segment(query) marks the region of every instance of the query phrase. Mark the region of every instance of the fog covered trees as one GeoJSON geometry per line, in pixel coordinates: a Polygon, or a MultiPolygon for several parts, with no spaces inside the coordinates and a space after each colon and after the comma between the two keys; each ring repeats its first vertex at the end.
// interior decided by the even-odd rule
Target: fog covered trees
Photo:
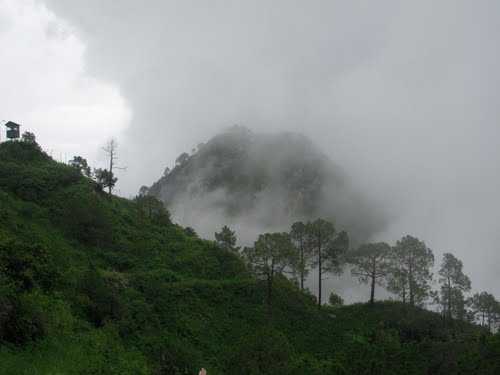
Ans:
{"type": "Polygon", "coordinates": [[[149,191],[149,188],[146,186],[144,185],[139,188],[138,196],[143,196],[148,195],[149,191]]]}
{"type": "Polygon", "coordinates": [[[483,326],[487,327],[491,330],[494,326],[500,323],[500,302],[496,300],[494,296],[487,292],[481,292],[473,295],[469,301],[471,306],[471,311],[474,318],[476,320],[483,326]]]}
{"type": "MultiPolygon", "coordinates": [[[[267,297],[268,305],[272,304],[272,291],[275,278],[286,273],[292,274],[299,279],[299,287],[303,291],[306,278],[311,269],[316,269],[318,273],[318,306],[322,305],[322,281],[326,273],[342,273],[344,261],[343,257],[349,246],[348,236],[345,231],[337,231],[333,223],[322,219],[318,219],[313,222],[297,222],[293,224],[289,233],[267,233],[259,236],[253,247],[247,247],[243,250],[243,254],[253,271],[258,275],[266,279],[267,283],[267,297]]],[[[230,229],[226,227],[220,233],[216,233],[216,240],[223,247],[227,246],[234,247],[236,237],[230,229]]]]}
{"type": "Polygon", "coordinates": [[[215,239],[218,246],[225,250],[232,252],[238,252],[240,248],[236,246],[237,238],[235,232],[230,229],[227,225],[224,225],[220,232],[215,232],[215,239]]]}
{"type": "Polygon", "coordinates": [[[189,159],[189,154],[188,154],[185,152],[181,154],[176,158],[175,163],[176,166],[180,166],[187,162],[189,159]]]}
{"type": "Polygon", "coordinates": [[[392,252],[391,258],[391,271],[389,275],[387,286],[388,290],[396,294],[402,298],[403,302],[407,302],[412,306],[422,304],[430,293],[430,283],[432,280],[432,268],[434,264],[434,256],[432,250],[427,247],[424,242],[414,237],[407,235],[397,242],[392,252]]]}
{"type": "MultiPolygon", "coordinates": [[[[295,222],[291,227],[289,233],[267,233],[259,236],[253,247],[244,249],[243,254],[256,275],[265,279],[267,283],[267,305],[271,306],[274,281],[280,275],[291,274],[301,291],[305,289],[310,272],[315,271],[318,288],[315,294],[318,307],[322,305],[323,281],[326,274],[340,274],[347,264],[350,268],[351,275],[370,287],[370,304],[374,304],[377,285],[384,287],[390,292],[400,297],[403,303],[413,306],[422,306],[432,298],[440,306],[444,316],[450,319],[467,320],[479,320],[484,326],[493,327],[500,323],[500,305],[491,294],[483,292],[469,299],[465,296],[471,289],[470,279],[464,274],[462,262],[450,253],[444,253],[438,272],[439,290],[432,290],[433,281],[434,253],[421,239],[408,235],[403,237],[392,247],[385,242],[365,243],[353,250],[349,250],[349,237],[345,231],[338,231],[332,222],[322,219],[310,222],[295,222]]],[[[233,249],[236,241],[236,234],[226,226],[215,236],[221,248],[233,249]]],[[[329,305],[338,305],[342,298],[333,292],[329,305]]]]}
{"type": "Polygon", "coordinates": [[[347,233],[344,231],[337,232],[336,227],[330,222],[322,219],[318,219],[313,222],[307,224],[307,230],[313,256],[312,266],[317,269],[318,275],[318,307],[321,307],[322,301],[322,287],[323,275],[328,272],[331,273],[340,273],[342,270],[342,257],[348,249],[349,241],[347,233]]]}
{"type": "Polygon", "coordinates": [[[266,298],[269,313],[271,312],[273,284],[277,276],[281,275],[292,267],[296,262],[297,255],[295,251],[288,233],[266,233],[259,236],[253,247],[246,247],[243,252],[245,257],[256,274],[266,280],[267,297],[266,298]]]}
{"type": "Polygon", "coordinates": [[[330,306],[336,307],[341,306],[344,304],[344,301],[342,297],[337,294],[333,292],[331,293],[330,294],[329,299],[328,301],[330,306]]]}
{"type": "Polygon", "coordinates": [[[390,264],[391,248],[386,242],[381,242],[377,243],[370,243],[362,245],[348,255],[348,262],[352,266],[351,270],[351,274],[359,279],[360,282],[366,283],[370,283],[370,303],[373,304],[375,296],[375,288],[376,284],[382,284],[385,279],[388,275],[390,271],[390,264]]]}
{"type": "Polygon", "coordinates": [[[463,272],[463,263],[453,255],[449,253],[444,253],[441,266],[438,272],[439,276],[439,282],[441,286],[439,300],[443,310],[444,315],[450,319],[453,318],[464,319],[465,315],[465,302],[464,293],[469,291],[471,288],[471,283],[469,278],[463,272]]]}

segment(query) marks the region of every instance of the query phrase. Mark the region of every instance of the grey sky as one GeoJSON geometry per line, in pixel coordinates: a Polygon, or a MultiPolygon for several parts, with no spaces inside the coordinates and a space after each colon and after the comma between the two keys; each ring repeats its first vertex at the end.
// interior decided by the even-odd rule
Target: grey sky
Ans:
{"type": "Polygon", "coordinates": [[[409,232],[424,239],[440,258],[442,252],[451,251],[463,260],[476,289],[486,289],[500,296],[500,249],[499,147],[500,141],[500,3],[495,0],[461,1],[457,0],[381,1],[156,1],[50,0],[26,1],[0,0],[0,46],[17,60],[0,60],[0,78],[11,94],[0,93],[8,111],[0,117],[18,118],[41,134],[41,140],[64,153],[77,152],[99,164],[98,146],[114,134],[120,143],[121,162],[129,167],[121,177],[119,189],[123,195],[133,195],[141,184],[150,184],[177,155],[214,135],[218,130],[237,123],[259,131],[295,130],[307,134],[376,201],[388,207],[393,217],[391,226],[377,238],[392,241],[409,232]],[[65,134],[54,134],[57,127],[63,127],[65,134]]]}

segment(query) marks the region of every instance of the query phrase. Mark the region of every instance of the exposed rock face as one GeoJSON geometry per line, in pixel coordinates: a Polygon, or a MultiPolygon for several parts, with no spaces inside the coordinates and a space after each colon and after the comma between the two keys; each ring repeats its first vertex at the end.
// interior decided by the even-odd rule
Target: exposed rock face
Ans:
{"type": "Polygon", "coordinates": [[[355,238],[364,239],[377,230],[375,212],[351,185],[340,168],[319,151],[311,141],[302,135],[290,133],[264,134],[254,134],[245,128],[236,126],[198,146],[191,155],[183,154],[178,158],[175,168],[168,172],[149,189],[149,193],[165,202],[176,220],[185,225],[192,226],[202,234],[213,237],[213,231],[223,224],[229,224],[236,228],[243,239],[253,240],[256,233],[287,228],[293,221],[319,217],[334,219],[338,226],[349,230],[355,238]]]}

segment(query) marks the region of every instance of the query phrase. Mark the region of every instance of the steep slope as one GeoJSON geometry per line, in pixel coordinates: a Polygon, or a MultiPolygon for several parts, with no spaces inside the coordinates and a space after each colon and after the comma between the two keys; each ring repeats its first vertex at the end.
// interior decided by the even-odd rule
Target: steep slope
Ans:
{"type": "Polygon", "coordinates": [[[196,374],[200,367],[205,366],[211,374],[423,374],[476,373],[493,374],[499,369],[500,345],[498,336],[491,336],[473,326],[457,323],[453,329],[442,325],[439,315],[394,303],[382,303],[373,307],[358,305],[317,310],[312,297],[284,279],[277,281],[272,319],[266,317],[263,284],[249,273],[238,255],[225,252],[212,242],[203,240],[169,221],[167,213],[152,201],[132,201],[109,196],[73,168],[53,161],[34,144],[11,142],[0,144],[0,374],[196,374]],[[453,355],[445,360],[444,353],[453,355]]]}
{"type": "Polygon", "coordinates": [[[287,227],[295,220],[320,217],[335,218],[339,225],[348,230],[353,238],[364,239],[381,229],[384,224],[383,217],[350,182],[344,172],[317,149],[311,141],[302,135],[292,133],[256,134],[243,127],[236,126],[216,136],[204,144],[199,145],[190,156],[185,153],[178,158],[176,166],[149,188],[149,193],[165,202],[177,220],[186,225],[192,226],[204,234],[212,236],[215,229],[222,224],[232,223],[245,240],[253,240],[256,234],[264,229],[287,227]]]}

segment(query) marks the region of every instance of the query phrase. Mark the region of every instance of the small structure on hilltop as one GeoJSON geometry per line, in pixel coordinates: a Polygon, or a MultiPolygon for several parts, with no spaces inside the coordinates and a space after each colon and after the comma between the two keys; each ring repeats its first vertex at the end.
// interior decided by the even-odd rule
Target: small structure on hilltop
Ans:
{"type": "Polygon", "coordinates": [[[10,121],[5,124],[5,125],[7,128],[7,130],[6,135],[7,139],[16,139],[20,138],[20,125],[11,121],[10,121]]]}

